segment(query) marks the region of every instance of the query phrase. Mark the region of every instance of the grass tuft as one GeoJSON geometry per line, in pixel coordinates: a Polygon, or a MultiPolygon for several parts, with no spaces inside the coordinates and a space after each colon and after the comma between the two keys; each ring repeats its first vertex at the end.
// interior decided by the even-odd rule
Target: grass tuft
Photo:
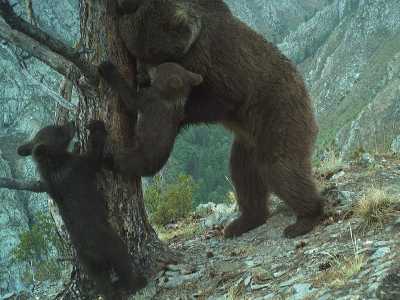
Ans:
{"type": "Polygon", "coordinates": [[[394,207],[396,203],[396,199],[385,191],[381,189],[373,188],[366,192],[366,193],[361,199],[355,206],[354,211],[355,215],[361,218],[361,222],[360,227],[363,231],[367,231],[371,229],[379,228],[383,228],[384,225],[390,218],[395,212],[394,207]]]}

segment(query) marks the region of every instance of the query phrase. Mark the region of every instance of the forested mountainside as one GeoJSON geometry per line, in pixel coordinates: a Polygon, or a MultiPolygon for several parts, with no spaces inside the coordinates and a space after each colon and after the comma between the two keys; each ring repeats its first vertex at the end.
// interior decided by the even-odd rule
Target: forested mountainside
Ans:
{"type": "MultiPolygon", "coordinates": [[[[226,0],[234,13],[276,45],[297,64],[308,85],[320,125],[320,135],[317,149],[319,154],[326,149],[333,149],[346,159],[358,151],[379,152],[400,151],[400,2],[396,0],[253,0],[244,1],[226,0]]],[[[17,158],[15,151],[15,146],[45,124],[52,122],[59,98],[59,89],[62,79],[57,73],[9,44],[1,42],[0,50],[0,176],[29,177],[35,176],[33,165],[28,160],[17,158]]],[[[198,185],[195,195],[195,203],[214,201],[220,202],[231,187],[227,179],[230,135],[220,128],[206,127],[188,129],[181,135],[176,145],[173,156],[163,173],[168,181],[173,182],[180,172],[193,176],[198,185]]],[[[31,283],[22,280],[31,266],[12,261],[11,251],[19,241],[19,234],[33,227],[37,213],[48,209],[46,196],[4,190],[0,190],[0,287],[0,296],[13,291],[28,289],[31,283]]],[[[79,0],[33,0],[33,8],[38,26],[74,46],[79,38],[79,0]]],[[[25,15],[25,1],[17,0],[16,10],[25,15]]]]}

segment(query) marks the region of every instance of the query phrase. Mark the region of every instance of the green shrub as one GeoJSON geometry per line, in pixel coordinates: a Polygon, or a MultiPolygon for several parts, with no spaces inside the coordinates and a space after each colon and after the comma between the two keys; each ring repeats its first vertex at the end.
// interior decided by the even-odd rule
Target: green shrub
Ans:
{"type": "Polygon", "coordinates": [[[192,210],[193,191],[197,188],[191,176],[183,175],[179,175],[176,182],[167,184],[163,187],[160,177],[156,176],[153,182],[146,190],[144,196],[144,201],[149,212],[151,221],[159,225],[164,225],[177,220],[187,217],[192,210]]]}
{"type": "Polygon", "coordinates": [[[35,223],[28,230],[20,234],[20,242],[13,250],[12,254],[14,259],[18,262],[23,262],[31,264],[31,269],[24,274],[25,281],[28,283],[34,278],[39,281],[52,280],[60,278],[62,265],[57,260],[56,254],[60,255],[66,252],[64,243],[60,238],[53,220],[50,215],[43,213],[39,213],[34,217],[35,223]]]}

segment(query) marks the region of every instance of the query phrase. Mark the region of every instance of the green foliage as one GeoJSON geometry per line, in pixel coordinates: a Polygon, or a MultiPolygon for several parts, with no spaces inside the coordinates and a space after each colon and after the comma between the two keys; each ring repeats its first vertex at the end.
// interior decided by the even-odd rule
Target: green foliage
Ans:
{"type": "Polygon", "coordinates": [[[159,176],[156,176],[153,183],[149,186],[147,188],[144,195],[144,201],[149,212],[151,221],[159,225],[164,225],[170,222],[179,220],[188,216],[192,209],[193,192],[195,191],[196,185],[191,176],[183,175],[178,175],[176,182],[163,185],[159,176]]]}
{"type": "Polygon", "coordinates": [[[36,280],[41,281],[60,278],[61,274],[61,264],[55,259],[55,254],[61,254],[65,253],[65,248],[63,242],[59,237],[53,220],[50,215],[44,213],[40,213],[35,216],[35,222],[30,229],[20,234],[20,242],[13,250],[13,258],[18,262],[23,262],[28,263],[32,266],[32,270],[27,271],[24,275],[24,280],[28,283],[33,281],[33,277],[36,280]]]}
{"type": "Polygon", "coordinates": [[[166,167],[166,182],[174,182],[179,174],[188,174],[194,179],[199,188],[194,192],[193,198],[194,206],[203,203],[211,202],[220,203],[224,201],[227,193],[231,188],[229,183],[226,179],[229,173],[228,167],[231,142],[232,138],[230,133],[220,126],[202,126],[198,127],[192,127],[182,133],[178,138],[171,157],[166,167]]]}

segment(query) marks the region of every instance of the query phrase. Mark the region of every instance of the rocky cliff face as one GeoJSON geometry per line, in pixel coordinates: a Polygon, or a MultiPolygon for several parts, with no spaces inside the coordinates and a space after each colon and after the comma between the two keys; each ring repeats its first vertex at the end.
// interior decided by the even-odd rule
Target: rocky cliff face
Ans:
{"type": "Polygon", "coordinates": [[[296,1],[248,1],[244,4],[230,1],[233,11],[252,26],[262,32],[273,41],[277,42],[282,51],[297,63],[309,87],[315,106],[320,125],[319,149],[335,145],[344,157],[350,157],[354,151],[360,150],[382,152],[390,150],[392,143],[394,150],[400,133],[399,125],[400,117],[399,65],[400,51],[400,2],[392,0],[363,1],[359,0],[311,1],[296,1]],[[272,34],[270,30],[279,36],[272,34]]]}
{"type": "MultiPolygon", "coordinates": [[[[6,43],[0,43],[0,173],[0,177],[32,178],[36,177],[35,168],[30,159],[22,159],[16,155],[16,147],[44,125],[51,122],[57,107],[58,88],[62,79],[58,74],[43,64],[34,59],[30,58],[20,50],[6,43]]],[[[47,196],[43,194],[35,194],[24,192],[17,192],[0,189],[0,298],[12,292],[18,292],[30,288],[22,280],[23,274],[30,266],[17,263],[12,260],[12,251],[19,242],[19,235],[33,224],[36,213],[47,210],[47,196]]],[[[78,0],[60,1],[62,0],[52,1],[33,1],[33,7],[37,22],[40,27],[72,45],[77,42],[79,25],[78,6],[78,0]]],[[[21,14],[25,13],[24,1],[20,1],[16,8],[21,14]]]]}

